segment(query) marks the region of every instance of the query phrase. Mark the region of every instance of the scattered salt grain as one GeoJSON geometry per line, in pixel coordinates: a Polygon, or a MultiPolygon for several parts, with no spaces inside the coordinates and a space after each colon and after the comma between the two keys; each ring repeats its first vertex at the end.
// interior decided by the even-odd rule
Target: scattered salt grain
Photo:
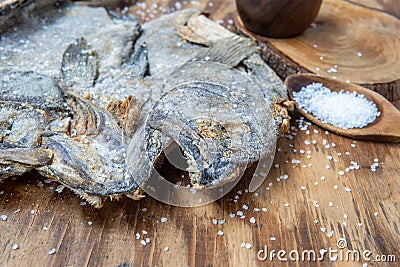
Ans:
{"type": "Polygon", "coordinates": [[[223,231],[219,230],[217,233],[218,236],[223,236],[224,235],[223,231]]]}
{"type": "Polygon", "coordinates": [[[249,249],[251,248],[251,244],[243,242],[242,244],[241,242],[241,247],[249,249]]]}
{"type": "Polygon", "coordinates": [[[140,238],[140,233],[136,233],[135,236],[135,237],[138,241],[140,238]]]}
{"type": "Polygon", "coordinates": [[[47,254],[51,255],[55,254],[56,250],[57,249],[53,248],[47,252],[49,253],[47,254]]]}
{"type": "Polygon", "coordinates": [[[164,217],[162,217],[160,221],[163,223],[167,222],[168,219],[164,217]]]}
{"type": "Polygon", "coordinates": [[[212,219],[212,223],[215,225],[217,225],[218,221],[217,219],[212,219]]]}
{"type": "Polygon", "coordinates": [[[376,217],[380,214],[378,212],[374,212],[374,214],[376,217]]]}
{"type": "Polygon", "coordinates": [[[142,230],[142,234],[145,235],[147,235],[149,233],[147,232],[148,231],[142,230]]]}
{"type": "Polygon", "coordinates": [[[182,8],[182,4],[179,2],[175,2],[175,6],[177,10],[183,9],[182,8]]]}
{"type": "Polygon", "coordinates": [[[90,226],[94,223],[92,221],[88,221],[87,225],[88,224],[90,226]]]}
{"type": "Polygon", "coordinates": [[[251,217],[249,221],[251,222],[249,223],[255,224],[256,222],[255,218],[253,217],[251,217]]]}
{"type": "Polygon", "coordinates": [[[345,191],[347,192],[351,192],[351,188],[347,187],[345,187],[345,191]]]}
{"type": "Polygon", "coordinates": [[[271,242],[272,241],[275,241],[276,239],[276,237],[270,237],[271,242]]]}
{"type": "Polygon", "coordinates": [[[141,240],[140,243],[144,246],[148,245],[147,244],[145,240],[141,240]]]}
{"type": "Polygon", "coordinates": [[[13,245],[12,243],[12,250],[15,250],[19,248],[19,245],[14,243],[13,245]]]}
{"type": "Polygon", "coordinates": [[[328,88],[319,83],[312,83],[305,87],[304,87],[298,92],[293,93],[295,99],[299,105],[300,108],[309,113],[311,113],[325,123],[329,123],[344,129],[355,128],[362,128],[373,122],[380,114],[376,105],[372,102],[366,99],[363,94],[358,94],[355,92],[351,93],[343,91],[337,92],[333,92],[328,88]]]}
{"type": "Polygon", "coordinates": [[[333,229],[332,231],[330,231],[327,235],[327,237],[332,237],[334,233],[333,229]]]}
{"type": "Polygon", "coordinates": [[[225,220],[223,219],[221,220],[219,220],[218,223],[219,225],[223,225],[225,222],[225,220]]]}
{"type": "Polygon", "coordinates": [[[334,203],[333,202],[329,202],[329,206],[332,207],[334,206],[334,203]]]}
{"type": "Polygon", "coordinates": [[[0,218],[1,220],[6,221],[8,218],[8,216],[6,215],[1,215],[0,218]]]}
{"type": "Polygon", "coordinates": [[[169,247],[164,247],[164,251],[168,251],[169,249],[169,247]]]}
{"type": "Polygon", "coordinates": [[[325,232],[324,233],[326,232],[326,228],[325,227],[321,227],[323,228],[320,228],[321,232],[325,232]]]}
{"type": "Polygon", "coordinates": [[[377,163],[375,163],[370,166],[371,170],[371,171],[375,172],[377,169],[378,166],[379,168],[379,164],[377,163]]]}
{"type": "Polygon", "coordinates": [[[55,189],[55,192],[60,193],[62,193],[63,189],[64,191],[65,186],[64,185],[60,185],[56,187],[58,188],[55,189]]]}
{"type": "Polygon", "coordinates": [[[248,210],[248,206],[247,205],[243,205],[242,207],[244,210],[248,210]]]}
{"type": "Polygon", "coordinates": [[[30,214],[33,215],[35,214],[35,210],[30,210],[30,214]]]}
{"type": "Polygon", "coordinates": [[[330,261],[332,262],[336,262],[338,260],[338,256],[334,255],[336,256],[329,256],[330,261]]]}

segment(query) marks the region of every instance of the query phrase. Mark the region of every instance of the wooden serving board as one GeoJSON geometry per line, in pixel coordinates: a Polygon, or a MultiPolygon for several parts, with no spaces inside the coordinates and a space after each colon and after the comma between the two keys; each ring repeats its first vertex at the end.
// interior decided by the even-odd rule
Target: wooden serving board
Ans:
{"type": "MultiPolygon", "coordinates": [[[[395,255],[398,266],[400,258],[400,211],[400,148],[398,144],[356,141],[329,133],[314,125],[309,125],[307,130],[300,130],[296,121],[298,115],[294,113],[292,133],[279,140],[273,168],[261,188],[255,193],[246,193],[253,169],[249,170],[241,182],[228,195],[216,202],[206,206],[195,208],[181,208],[169,206],[147,197],[140,201],[134,201],[126,198],[108,203],[100,210],[92,208],[67,189],[59,193],[55,192],[56,183],[47,181],[33,172],[16,179],[10,179],[0,184],[0,215],[7,215],[6,221],[0,220],[0,266],[261,266],[360,266],[367,261],[331,261],[327,255],[322,262],[301,261],[286,263],[277,259],[261,261],[256,257],[260,249],[292,251],[314,250],[317,254],[322,249],[332,249],[345,252],[349,249],[361,251],[370,250],[375,255],[395,255]],[[336,244],[343,237],[348,246],[340,250],[336,244]],[[150,242],[144,247],[140,241],[150,237],[150,242]],[[359,169],[345,171],[356,162],[359,169]],[[374,172],[371,168],[376,158],[378,166],[374,172]],[[229,215],[243,212],[244,218],[229,215]],[[19,248],[12,250],[13,244],[17,244],[19,248]]],[[[211,12],[210,16],[232,29],[235,7],[233,1],[172,1],[150,0],[131,7],[129,11],[143,21],[150,20],[172,9],[191,7],[203,8],[211,12]]],[[[396,262],[388,265],[396,267],[396,262]]]]}
{"type": "Polygon", "coordinates": [[[247,30],[243,25],[239,17],[236,17],[237,24],[241,31],[266,45],[263,50],[263,57],[280,76],[284,78],[291,74],[302,72],[309,72],[331,77],[361,85],[374,90],[381,94],[391,101],[400,100],[400,92],[398,88],[400,84],[400,20],[379,10],[377,5],[373,8],[358,4],[345,1],[329,0],[324,0],[317,18],[313,24],[302,34],[294,38],[286,39],[276,39],[259,36],[247,30]]]}

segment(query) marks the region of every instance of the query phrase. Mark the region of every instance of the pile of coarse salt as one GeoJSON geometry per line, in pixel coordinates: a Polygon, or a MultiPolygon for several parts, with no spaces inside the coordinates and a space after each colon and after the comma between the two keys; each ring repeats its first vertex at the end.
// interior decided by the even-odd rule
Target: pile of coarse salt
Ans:
{"type": "Polygon", "coordinates": [[[380,114],[380,113],[375,103],[366,99],[363,94],[352,93],[343,91],[337,92],[332,91],[320,83],[312,83],[305,87],[302,87],[299,92],[293,92],[293,95],[300,108],[306,112],[312,114],[324,123],[328,123],[344,129],[355,128],[362,128],[373,122],[380,114]]]}

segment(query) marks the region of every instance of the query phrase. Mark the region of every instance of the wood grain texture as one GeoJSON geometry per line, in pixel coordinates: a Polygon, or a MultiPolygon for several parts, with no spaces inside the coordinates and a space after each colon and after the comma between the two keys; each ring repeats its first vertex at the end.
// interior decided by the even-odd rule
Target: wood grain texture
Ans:
{"type": "MultiPolygon", "coordinates": [[[[263,55],[266,60],[282,78],[297,72],[310,72],[337,78],[344,81],[348,80],[374,90],[381,94],[391,101],[400,100],[400,90],[396,89],[400,86],[400,42],[399,38],[400,22],[397,18],[374,9],[345,1],[325,0],[322,5],[320,12],[313,25],[301,35],[290,39],[280,39],[266,38],[253,34],[243,27],[240,27],[243,32],[266,44],[263,55]]],[[[238,25],[242,25],[238,17],[238,25]]]]}
{"type": "Polygon", "coordinates": [[[369,8],[389,14],[394,16],[400,19],[400,6],[398,2],[391,0],[347,0],[345,1],[369,8]]]}
{"type": "MultiPolygon", "coordinates": [[[[245,193],[254,167],[250,168],[242,180],[227,196],[212,204],[196,208],[181,208],[168,206],[148,197],[140,201],[134,201],[126,198],[108,203],[100,210],[92,208],[67,189],[58,194],[54,190],[58,185],[53,182],[48,183],[35,173],[29,173],[15,180],[9,179],[0,184],[0,215],[7,215],[7,221],[0,220],[0,266],[228,266],[362,266],[361,262],[331,262],[327,256],[323,262],[299,262],[261,261],[257,259],[257,252],[267,246],[269,250],[314,250],[318,253],[320,249],[337,248],[336,242],[340,238],[345,238],[349,249],[370,250],[376,255],[396,255],[398,265],[400,258],[400,211],[400,146],[396,144],[357,141],[331,134],[311,124],[306,131],[292,129],[292,134],[280,138],[273,168],[257,193],[245,193]],[[346,171],[352,161],[357,162],[361,169],[346,171]],[[379,166],[374,172],[370,167],[377,157],[379,166]],[[246,218],[229,217],[241,210],[246,218]],[[148,236],[151,242],[144,246],[139,242],[148,236]],[[212,219],[225,220],[223,224],[214,224],[212,219]],[[241,243],[249,243],[252,248],[242,248],[241,243]],[[12,251],[12,244],[18,244],[19,248],[12,251]],[[47,254],[54,247],[56,251],[51,255],[47,254]],[[219,229],[224,232],[222,236],[217,235],[219,229]],[[267,210],[254,211],[254,207],[267,210]],[[140,233],[140,239],[136,240],[136,233],[140,233]],[[254,224],[249,221],[252,216],[255,220],[254,224]],[[167,218],[167,222],[161,222],[161,218],[167,218]],[[338,171],[345,171],[341,176],[338,171]],[[249,206],[246,211],[243,205],[249,206]],[[333,230],[332,236],[327,234],[333,230]]],[[[234,5],[233,1],[207,2],[208,1],[186,3],[181,2],[182,8],[189,7],[206,8],[214,20],[223,20],[223,24],[232,28],[234,5]]],[[[152,13],[161,6],[170,10],[180,6],[173,1],[146,1],[147,7],[158,4],[154,10],[139,18],[145,21],[151,13],[158,17],[162,12],[152,13]]],[[[129,9],[132,14],[145,9],[138,5],[129,9]]],[[[375,266],[395,266],[396,264],[382,263],[375,266]]],[[[297,129],[297,122],[293,118],[293,126],[297,129]]],[[[292,117],[299,118],[295,112],[292,117]]]]}

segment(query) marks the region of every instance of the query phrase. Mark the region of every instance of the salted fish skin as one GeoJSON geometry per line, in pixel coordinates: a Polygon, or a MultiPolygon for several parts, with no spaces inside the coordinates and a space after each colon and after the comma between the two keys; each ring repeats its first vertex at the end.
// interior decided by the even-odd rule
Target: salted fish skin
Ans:
{"type": "MultiPolygon", "coordinates": [[[[207,55],[207,47],[212,45],[215,40],[207,40],[200,45],[190,42],[182,42],[182,37],[176,30],[183,27],[190,21],[202,15],[198,10],[186,10],[165,16],[141,26],[132,18],[117,21],[112,19],[101,9],[69,6],[60,13],[55,15],[45,30],[35,29],[30,32],[22,27],[18,28],[24,33],[23,42],[11,45],[12,40],[18,37],[18,31],[11,30],[1,42],[5,42],[5,50],[0,51],[0,56],[9,60],[7,64],[0,64],[0,71],[26,72],[31,71],[39,75],[46,75],[54,78],[65,93],[57,97],[61,102],[58,115],[53,114],[51,108],[38,102],[37,106],[42,107],[45,115],[52,113],[52,120],[45,119],[46,126],[41,137],[42,142],[35,149],[42,147],[51,151],[52,160],[39,167],[34,166],[41,174],[52,178],[66,185],[93,204],[98,206],[102,205],[102,196],[116,196],[122,194],[131,194],[139,185],[142,178],[129,174],[122,160],[129,143],[136,148],[138,158],[149,152],[142,149],[144,140],[139,140],[137,144],[130,142],[131,136],[127,134],[121,121],[129,117],[146,119],[157,100],[168,91],[168,83],[157,81],[157,73],[176,64],[182,65],[199,55],[207,55]],[[76,40],[83,36],[87,39],[87,43],[98,56],[97,74],[88,76],[94,78],[75,83],[60,72],[60,58],[70,44],[78,44],[76,40]],[[47,34],[62,38],[56,51],[32,51],[47,34]],[[75,27],[67,19],[72,15],[84,26],[88,11],[97,22],[89,21],[87,27],[75,27]],[[127,114],[109,113],[107,109],[113,102],[130,108],[120,109],[127,114]],[[39,59],[40,66],[30,62],[28,54],[34,52],[39,59]],[[71,28],[74,34],[65,33],[62,37],[59,31],[60,27],[71,28]],[[125,98],[133,96],[137,100],[133,106],[124,103],[125,98]],[[62,161],[68,156],[77,160],[72,166],[62,161]],[[58,124],[70,126],[68,130],[57,126],[58,124]],[[111,157],[106,153],[110,151],[118,151],[111,157]],[[102,35],[106,38],[103,43],[97,38],[102,35]],[[156,84],[162,84],[166,90],[160,91],[163,87],[157,88],[156,84]],[[163,25],[157,36],[157,25],[163,25]],[[154,42],[161,38],[167,42],[154,42]],[[129,114],[129,110],[135,110],[135,114],[129,114]],[[117,48],[110,53],[112,47],[117,48]],[[94,31],[98,26],[100,31],[94,31]],[[88,124],[91,129],[85,129],[88,124]]],[[[268,72],[267,77],[250,77],[270,68],[256,60],[260,57],[253,52],[244,56],[236,67],[265,91],[258,100],[266,104],[266,108],[270,110],[270,105],[278,104],[285,99],[283,84],[278,82],[275,74],[268,72]],[[269,86],[273,87],[275,91],[269,93],[269,86]]],[[[280,113],[272,112],[268,117],[270,121],[269,134],[275,139],[282,118],[280,113]]],[[[142,133],[142,128],[148,126],[139,121],[134,125],[133,140],[136,133],[142,133]]],[[[163,142],[168,139],[157,134],[152,136],[153,140],[160,138],[163,142]]],[[[231,34],[225,36],[218,26],[221,38],[231,38],[231,34]]],[[[203,183],[209,183],[209,180],[199,179],[203,183]]],[[[221,85],[221,79],[214,84],[221,85]]],[[[260,147],[262,152],[262,142],[258,142],[260,147]]],[[[69,76],[76,77],[77,73],[69,76]]]]}

